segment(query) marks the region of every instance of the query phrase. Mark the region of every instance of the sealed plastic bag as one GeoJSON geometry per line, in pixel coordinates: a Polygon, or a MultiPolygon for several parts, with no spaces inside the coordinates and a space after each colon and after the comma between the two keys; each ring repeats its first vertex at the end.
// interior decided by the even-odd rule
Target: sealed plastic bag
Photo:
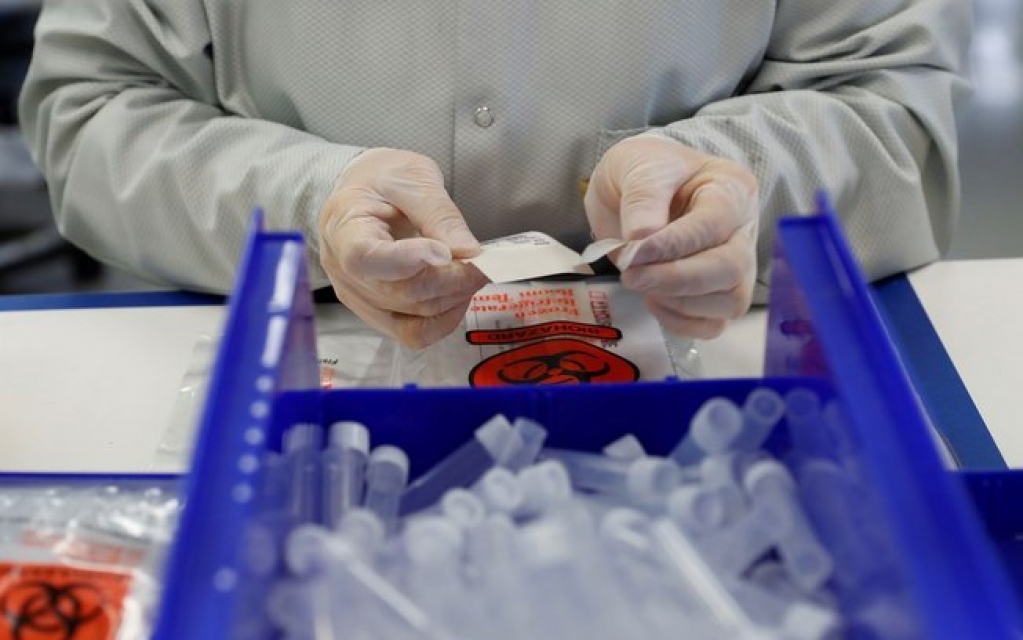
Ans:
{"type": "Polygon", "coordinates": [[[461,329],[431,347],[421,350],[400,349],[395,363],[396,377],[402,384],[413,383],[425,386],[501,386],[535,384],[570,384],[662,380],[672,376],[686,379],[699,377],[699,357],[691,341],[665,336],[639,296],[625,289],[614,280],[584,280],[489,284],[474,297],[461,329]]]}
{"type": "Polygon", "coordinates": [[[192,350],[187,369],[183,374],[172,412],[156,450],[153,464],[154,470],[175,472],[183,469],[183,462],[190,457],[192,441],[206,396],[206,391],[219,343],[219,338],[202,333],[197,338],[192,350]]]}
{"type": "Polygon", "coordinates": [[[102,483],[52,476],[43,481],[5,483],[0,477],[0,638],[20,639],[137,640],[149,638],[159,601],[159,587],[165,553],[176,530],[181,505],[174,480],[153,479],[116,481],[102,483]]]}

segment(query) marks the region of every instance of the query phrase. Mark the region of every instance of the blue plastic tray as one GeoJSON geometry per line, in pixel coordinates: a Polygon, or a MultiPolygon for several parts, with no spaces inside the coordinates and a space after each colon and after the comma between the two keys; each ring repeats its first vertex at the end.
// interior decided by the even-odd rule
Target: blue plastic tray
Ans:
{"type": "MultiPolygon", "coordinates": [[[[943,468],[926,416],[868,294],[867,286],[833,215],[825,209],[816,216],[787,218],[779,224],[770,313],[765,378],[584,386],[563,388],[316,390],[315,332],[301,235],[264,232],[257,216],[231,303],[187,484],[187,506],[170,560],[157,637],[168,640],[184,638],[273,637],[260,622],[259,597],[272,575],[252,570],[253,540],[260,540],[252,495],[260,474],[240,462],[269,448],[279,449],[282,430],[297,420],[326,424],[341,419],[360,419],[370,427],[374,443],[394,443],[408,450],[415,474],[464,442],[474,428],[495,413],[536,418],[548,427],[553,445],[595,450],[621,434],[632,432],[654,453],[665,452],[683,435],[689,418],[704,400],[717,394],[741,400],[753,387],[764,385],[783,391],[800,385],[838,398],[846,412],[844,440],[850,461],[861,473],[871,499],[868,505],[849,504],[868,539],[878,541],[877,557],[885,561],[870,589],[844,594],[842,599],[885,602],[900,613],[879,636],[945,639],[1018,637],[1021,612],[1002,559],[1021,567],[1007,529],[975,507],[958,476],[943,468]],[[984,520],[998,536],[986,535],[984,520]]],[[[800,444],[779,436],[769,446],[788,460],[803,454],[800,444]]],[[[1004,509],[1007,489],[983,506],[1004,509]]],[[[822,534],[827,545],[840,542],[822,534]]]]}

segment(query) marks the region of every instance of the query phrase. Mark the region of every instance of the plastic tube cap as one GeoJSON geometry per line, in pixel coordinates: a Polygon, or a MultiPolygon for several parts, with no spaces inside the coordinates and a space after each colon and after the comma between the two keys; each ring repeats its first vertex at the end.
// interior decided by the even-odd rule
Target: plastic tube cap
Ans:
{"type": "Polygon", "coordinates": [[[455,488],[447,491],[441,499],[441,510],[444,515],[452,524],[462,528],[471,528],[482,522],[486,514],[486,509],[482,501],[470,491],[462,488],[455,488]]]}
{"type": "Polygon", "coordinates": [[[404,451],[394,446],[382,445],[373,449],[369,457],[366,472],[366,478],[367,484],[376,484],[394,481],[398,486],[403,486],[407,481],[410,466],[408,458],[404,451]]]}
{"type": "Polygon", "coordinates": [[[705,402],[694,416],[691,422],[691,428],[692,438],[701,449],[708,453],[719,453],[728,449],[743,430],[743,416],[741,411],[735,403],[725,397],[715,397],[705,402]]]}
{"type": "Polygon", "coordinates": [[[796,602],[789,607],[784,616],[781,626],[787,637],[796,640],[829,640],[838,638],[840,630],[838,617],[836,613],[825,608],[801,602],[796,602]]]}
{"type": "Polygon", "coordinates": [[[422,564],[437,562],[453,562],[460,554],[464,539],[460,528],[444,518],[431,516],[413,520],[408,525],[403,534],[403,540],[408,557],[413,563],[422,564]]]}
{"type": "Polygon", "coordinates": [[[682,483],[682,470],[672,462],[662,459],[650,457],[645,457],[633,461],[629,466],[626,476],[626,484],[629,495],[638,500],[663,498],[682,483]]]}
{"type": "Polygon", "coordinates": [[[365,551],[371,551],[379,547],[385,540],[386,532],[384,524],[376,514],[364,507],[356,507],[346,512],[339,524],[338,533],[345,539],[349,541],[356,547],[365,551]]]}
{"type": "Polygon", "coordinates": [[[821,405],[820,400],[816,393],[808,389],[802,388],[797,388],[787,392],[784,398],[786,409],[786,414],[790,419],[797,418],[816,417],[819,413],[821,409],[821,405]]]}
{"type": "Polygon", "coordinates": [[[524,494],[526,506],[535,509],[541,509],[545,506],[566,500],[572,496],[572,487],[569,475],[563,464],[555,460],[546,460],[521,470],[518,475],[524,494]]]}
{"type": "Polygon", "coordinates": [[[524,492],[518,477],[509,470],[502,467],[497,467],[490,470],[481,478],[479,487],[481,495],[489,507],[500,512],[511,512],[517,509],[522,505],[524,498],[524,492]]]}
{"type": "Polygon", "coordinates": [[[620,460],[632,461],[646,456],[646,453],[640,441],[632,434],[627,434],[605,446],[603,452],[606,456],[620,460]]]}
{"type": "Polygon", "coordinates": [[[514,422],[513,427],[522,437],[525,442],[530,443],[541,442],[546,439],[548,432],[541,424],[531,419],[519,416],[514,422]]]}
{"type": "Polygon", "coordinates": [[[772,459],[763,459],[752,464],[747,470],[743,479],[744,488],[750,496],[755,496],[765,490],[779,490],[791,493],[795,488],[795,483],[791,475],[785,467],[777,461],[772,459]]]}
{"type": "Polygon", "coordinates": [[[616,507],[608,511],[601,520],[600,527],[601,535],[608,539],[624,544],[638,552],[643,553],[651,548],[650,536],[646,533],[649,523],[648,518],[642,513],[634,509],[626,507],[616,507]]]}
{"type": "Polygon", "coordinates": [[[319,425],[310,423],[297,423],[289,428],[285,433],[283,439],[283,450],[285,454],[307,449],[319,450],[322,446],[323,440],[322,435],[322,431],[319,425]]]}
{"type": "Polygon", "coordinates": [[[714,529],[723,525],[728,515],[726,505],[718,495],[698,485],[685,485],[677,488],[669,495],[667,503],[667,511],[672,520],[683,524],[689,528],[699,531],[714,529]]]}
{"type": "Polygon", "coordinates": [[[519,536],[519,548],[525,561],[533,567],[540,567],[557,565],[569,562],[578,555],[578,542],[575,533],[565,520],[551,517],[544,517],[524,527],[519,536]]]}
{"type": "Polygon", "coordinates": [[[285,561],[289,569],[296,575],[301,576],[324,570],[334,558],[342,559],[353,554],[354,550],[344,541],[332,535],[325,529],[317,525],[306,524],[298,526],[289,534],[285,547],[285,561]]]}
{"type": "Polygon", "coordinates": [[[785,413],[786,407],[785,401],[776,390],[765,387],[759,387],[750,392],[743,406],[745,413],[764,423],[774,423],[781,419],[785,413]]]}
{"type": "Polygon", "coordinates": [[[340,421],[331,425],[330,430],[330,446],[348,450],[356,450],[364,454],[368,454],[370,446],[370,435],[366,426],[360,422],[352,421],[340,421]]]}
{"type": "Polygon", "coordinates": [[[491,455],[495,460],[502,454],[509,437],[513,434],[513,426],[503,414],[497,414],[474,431],[474,436],[491,455]]]}

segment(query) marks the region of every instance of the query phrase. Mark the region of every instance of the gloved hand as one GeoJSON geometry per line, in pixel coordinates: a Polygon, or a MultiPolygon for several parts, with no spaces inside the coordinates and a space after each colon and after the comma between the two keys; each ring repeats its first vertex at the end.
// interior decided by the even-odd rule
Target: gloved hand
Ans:
{"type": "Polygon", "coordinates": [[[758,184],[751,172],[737,163],[697,151],[676,141],[649,134],[624,139],[607,151],[593,172],[585,198],[585,210],[596,239],[615,237],[630,241],[612,256],[622,273],[623,286],[645,294],[646,305],[669,333],[696,338],[712,338],[722,333],[729,320],[745,314],[751,303],[756,271],[756,243],[758,224],[758,184]]]}
{"type": "Polygon", "coordinates": [[[411,347],[422,348],[451,333],[463,319],[472,295],[488,281],[474,266],[452,259],[472,257],[480,251],[479,244],[445,190],[441,171],[431,159],[412,152],[382,148],[365,150],[346,167],[319,216],[319,258],[339,299],[367,324],[411,347]]]}

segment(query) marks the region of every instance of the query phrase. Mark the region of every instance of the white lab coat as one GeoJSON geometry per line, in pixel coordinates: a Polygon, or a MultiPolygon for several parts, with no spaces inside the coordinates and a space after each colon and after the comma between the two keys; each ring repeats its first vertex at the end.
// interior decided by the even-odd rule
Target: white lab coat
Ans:
{"type": "MultiPolygon", "coordinates": [[[[959,0],[238,0],[48,0],[37,28],[37,47],[19,107],[33,155],[48,179],[59,228],[72,240],[102,259],[163,283],[218,292],[230,288],[251,210],[262,205],[271,228],[314,230],[318,214],[340,171],[362,148],[384,146],[415,150],[434,158],[444,172],[447,187],[479,239],[538,228],[578,247],[589,237],[579,187],[605,149],[624,137],[651,128],[699,149],[745,163],[761,182],[762,210],[757,299],[763,299],[775,219],[781,214],[812,211],[814,191],[827,188],[869,277],[879,277],[935,260],[951,239],[959,198],[953,104],[965,86],[960,76],[971,26],[970,3],[959,0]]],[[[314,284],[327,284],[311,244],[314,284]]]]}

